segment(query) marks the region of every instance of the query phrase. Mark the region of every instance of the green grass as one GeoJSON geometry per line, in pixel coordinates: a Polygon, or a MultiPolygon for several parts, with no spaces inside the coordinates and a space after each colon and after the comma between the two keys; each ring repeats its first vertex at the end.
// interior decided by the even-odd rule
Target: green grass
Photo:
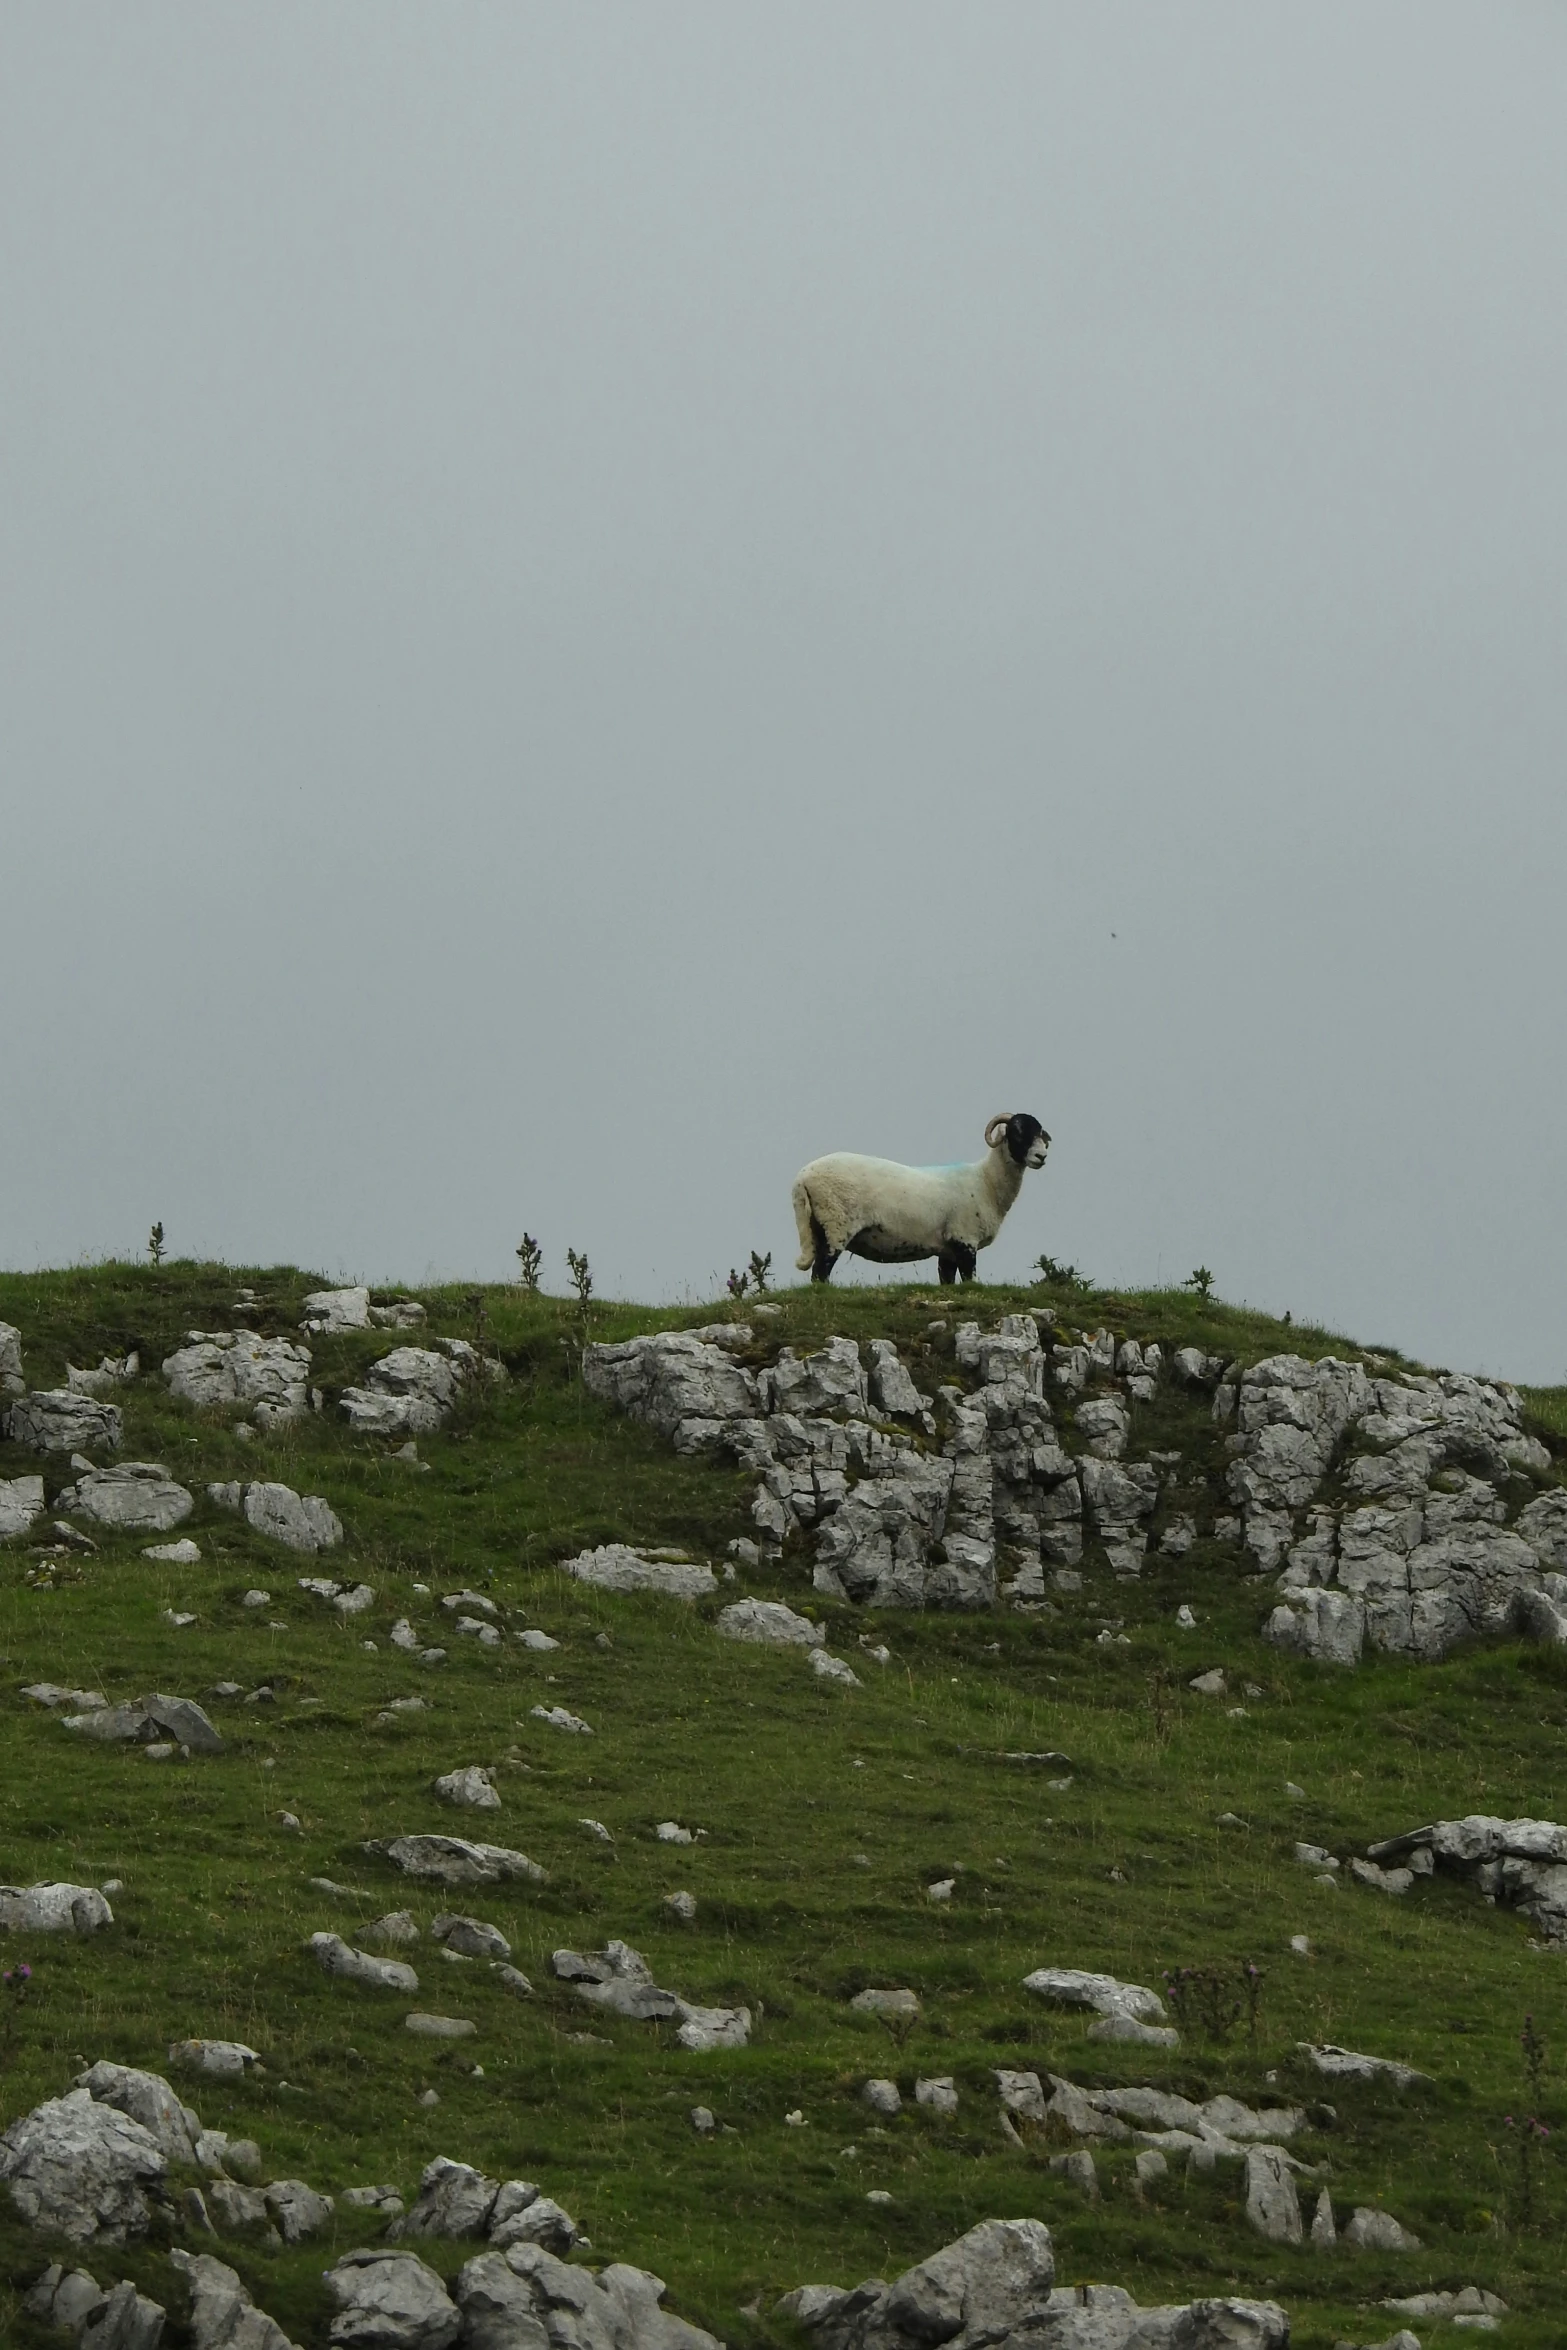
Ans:
{"type": "MultiPolygon", "coordinates": [[[[1061,1617],[862,1616],[811,1594],[803,1561],[741,1585],[811,1607],[866,1680],[858,1693],[818,1685],[797,1659],[721,1642],[703,1607],[590,1593],[554,1568],[582,1545],[615,1537],[688,1544],[714,1558],[748,1525],[749,1477],[689,1459],[592,1401],[575,1378],[575,1306],[486,1291],[487,1329],[511,1376],[482,1413],[420,1446],[427,1474],[346,1433],[330,1399],[392,1340],[384,1332],[314,1343],[329,1410],[284,1437],[252,1444],[169,1399],[156,1367],[189,1328],[229,1328],[238,1281],[262,1293],[259,1327],[292,1332],[313,1277],[290,1269],[104,1266],[0,1278],[0,1317],[22,1327],[30,1383],[136,1345],[146,1375],[124,1394],[127,1457],[159,1459],[199,1493],[210,1478],[273,1475],[334,1502],[349,1540],[324,1566],[374,1584],[376,1609],[346,1628],[297,1588],[300,1561],[200,1501],[201,1567],[156,1565],[126,1536],[38,1589],[30,1543],[0,1551],[0,1875],[125,1880],[114,1931],[87,1943],[31,1942],[37,1997],[0,2020],[6,2122],[102,2056],[163,2070],[168,2042],[192,2034],[247,2039],[267,2060],[265,2080],[187,2089],[207,2123],[258,2137],[270,2172],[330,2188],[389,2179],[406,2194],[437,2152],[538,2181],[580,2219],[599,2258],[636,2260],[669,2280],[671,2305],[742,2347],[788,2336],[742,2310],[798,2283],[891,2275],[991,2213],[1045,2218],[1064,2278],[1120,2281],[1146,2301],[1235,2288],[1282,2298],[1306,2348],[1391,2332],[1380,2294],[1482,2282],[1513,2303],[1506,2341],[1558,2343],[1567,2177],[1551,2140],[1535,2231],[1520,2227],[1504,2117],[1523,2109],[1518,2030],[1532,2011],[1554,2058],[1544,2119],[1567,2125],[1565,1961],[1454,1884],[1430,1883],[1403,1901],[1317,1887],[1291,1856],[1297,1835],[1347,1850],[1425,1818],[1479,1810],[1567,1818],[1567,1672],[1552,1654],[1478,1646],[1429,1669],[1376,1659],[1351,1676],[1289,1663],[1258,1639],[1267,1593],[1212,1542],[1128,1587],[1094,1577],[1061,1617]],[[998,2064],[1318,2107],[1297,2152],[1323,2166],[1338,2210],[1381,2201],[1426,2240],[1418,2257],[1321,2256],[1266,2245],[1245,2227],[1233,2168],[1132,2194],[1130,2150],[1100,2157],[1104,2202],[1092,2209],[1046,2167],[1050,2144],[1004,2141],[991,2076],[998,2064]],[[1177,1964],[1250,1957],[1266,1971],[1258,2039],[1168,2053],[1099,2046],[1019,1989],[1036,1964],[1098,1966],[1147,1983],[1177,1964]],[[524,2003],[423,1943],[419,2002],[327,1981],[301,1944],[405,1904],[422,1919],[456,1905],[501,1923],[538,1995],[524,2003]],[[79,1744],[16,1694],[41,1677],[126,1695],[272,1682],[273,1706],[209,1703],[228,1750],[182,1766],[79,1744]],[[752,2046],[706,2057],[578,2004],[550,1975],[549,1952],[615,1936],[642,1949],[660,1980],[693,1997],[753,2006],[752,2046]],[[362,1853],[364,1838],[468,1823],[547,1866],[546,1887],[437,1897],[362,1853]],[[484,1588],[562,1640],[554,1655],[449,1642],[449,1663],[427,1672],[386,1643],[398,1614],[435,1628],[441,1590],[484,1588]],[[1435,2084],[1403,2094],[1325,2087],[1295,2055],[1299,2039],[1328,2037],[1416,2063],[1435,2084]],[[868,2074],[953,2073],[963,2101],[951,2122],[915,2110],[880,2128],[857,2096],[868,2074]],[[455,1818],[429,1792],[435,1773],[471,1761],[496,1767],[505,1810],[455,1818]],[[846,2004],[867,1983],[913,1985],[924,2017],[903,2045],[846,2004]],[[479,2037],[443,2054],[401,2028],[410,2003],[473,2016],[479,2037]],[[1238,1719],[1185,1686],[1213,1662],[1262,1689],[1238,1719]],[[529,1718],[535,1702],[562,1702],[594,1724],[593,1739],[567,1739],[529,1718]],[[1074,1758],[1065,1792],[1002,1754],[1049,1747],[1074,1758]],[[688,1851],[652,1839],[668,1816],[707,1831],[688,1851]],[[385,1700],[414,1691],[432,1711],[382,1727],[385,1700]],[[674,1921],[663,1896],[684,1885],[698,1896],[695,1924],[674,1921]],[[858,1662],[862,1631],[889,1642],[891,1666],[858,1662]],[[688,2115],[701,2102],[727,2127],[701,2142],[688,2115]],[[951,1907],[932,1908],[924,1884],[957,1874],[951,1907]],[[341,1903],[308,1888],[320,1874],[359,1890],[341,1903]],[[1097,1645],[1107,1619],[1124,1621],[1129,1647],[1097,1645]],[[249,1614],[238,1597],[259,1582],[274,1605],[249,1614]],[[1173,1629],[1183,1599],[1202,1628],[1173,1629]]],[[[1363,1351],[1340,1338],[1164,1291],[1053,1297],[1063,1321],[1234,1353],[1363,1351]]],[[[892,1334],[930,1385],[951,1362],[920,1351],[932,1314],[991,1317],[1043,1292],[785,1291],[783,1338],[892,1334]]],[[[302,2344],[325,2342],[324,2244],[289,2253],[229,2247],[257,2297],[302,2344]]],[[[1218,1473],[1221,1455],[1203,1409],[1171,1394],[1142,1427],[1218,1473]]],[[[183,2307],[159,2242],[89,2262],[183,2307]]],[[[612,1305],[594,1308],[595,1338],[715,1317],[612,1305]]],[[[37,2242],[5,2221],[0,2272],[15,2287],[42,2264],[37,2242]]],[[[458,1291],[424,1291],[434,1330],[471,1336],[471,1310],[458,1291]]],[[[1561,1390],[1530,1398],[1541,1429],[1562,1439],[1561,1390]]],[[[14,2309],[0,2285],[0,2338],[43,2342],[14,2309]]],[[[380,2231],[340,2212],[337,2248],[380,2231]]],[[[0,1475],[39,1464],[0,1444],[0,1475]]],[[[470,2246],[420,2247],[451,2270],[470,2246]]]]}

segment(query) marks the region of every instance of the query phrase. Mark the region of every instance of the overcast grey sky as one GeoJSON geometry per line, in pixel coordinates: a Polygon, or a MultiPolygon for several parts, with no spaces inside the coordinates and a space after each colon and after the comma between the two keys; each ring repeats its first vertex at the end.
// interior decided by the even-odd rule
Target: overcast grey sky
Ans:
{"type": "Polygon", "coordinates": [[[1463,1366],[1565,1376],[1563,860],[1567,844],[1567,12],[1545,0],[811,5],[88,4],[8,0],[0,22],[0,715],[3,744],[0,1259],[21,1266],[138,1249],[158,1216],[174,1252],[318,1265],[331,1275],[509,1277],[523,1226],[543,1237],[549,1287],[574,1243],[607,1293],[705,1295],[755,1246],[792,1265],[794,1169],[833,1147],[929,1161],[976,1155],[990,1114],[1030,1108],[1056,1136],[984,1268],[1018,1276],[1043,1249],[1125,1284],[1214,1267],[1220,1291],[1463,1366]]]}

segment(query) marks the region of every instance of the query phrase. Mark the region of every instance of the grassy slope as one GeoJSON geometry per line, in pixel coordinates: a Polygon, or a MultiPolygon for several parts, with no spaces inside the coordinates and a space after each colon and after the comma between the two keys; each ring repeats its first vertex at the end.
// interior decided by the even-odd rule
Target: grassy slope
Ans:
{"type": "MultiPolygon", "coordinates": [[[[190,2033],[246,2038],[267,2057],[266,2081],[190,2092],[207,2122],[258,2136],[272,2175],[411,2185],[435,2152],[542,2180],[608,2255],[656,2267],[677,2307],[740,2345],[778,2337],[741,2309],[801,2281],[892,2274],[987,2214],[1037,2213],[1055,2230],[1061,2275],[1119,2280],[1145,2299],[1238,2287],[1284,2298],[1305,2346],[1386,2334],[1379,2293],[1482,2281],[1513,2302],[1510,2341],[1556,2342],[1567,2181],[1547,2154],[1539,2227],[1522,2229],[1503,2116],[1522,2109],[1517,2037],[1526,2010],[1567,2060],[1562,1957],[1532,1950],[1520,1922],[1443,1883],[1402,1901],[1316,1887],[1290,1856],[1296,1835],[1346,1849],[1428,1817],[1477,1810],[1567,1817],[1567,1675],[1553,1656],[1492,1646],[1423,1670],[1380,1659],[1351,1676],[1290,1664],[1257,1639],[1264,1594],[1211,1542],[1129,1588],[1095,1580],[1063,1617],[865,1617],[815,1601],[798,1563],[749,1585],[810,1603],[846,1655],[869,1629],[895,1652],[858,1693],[819,1686],[795,1659],[720,1642],[704,1608],[592,1594],[552,1571],[576,1547],[615,1536],[720,1549],[747,1525],[748,1478],[689,1460],[589,1400],[571,1375],[575,1316],[560,1302],[489,1292],[489,1329],[513,1376],[478,1422],[426,1443],[424,1476],[323,1417],[283,1439],[246,1446],[145,1379],[126,1393],[127,1457],[160,1459],[199,1491],[210,1477],[271,1474],[332,1499],[350,1532],[342,1564],[377,1586],[376,1610],[345,1629],[295,1586],[300,1562],[201,1504],[191,1524],[206,1561],[186,1570],[149,1563],[125,1536],[48,1592],[27,1585],[28,1545],[0,1554],[0,1647],[5,1659],[0,1875],[125,1880],[117,1931],[81,1947],[38,1938],[34,2002],[5,2021],[3,2119],[60,2090],[99,2055],[161,2069],[168,2041],[190,2033]],[[1254,2098],[1321,2092],[1293,2051],[1309,2035],[1411,2059],[1436,2081],[1404,2096],[1347,2089],[1300,2152],[1328,2166],[1336,2207],[1381,2200],[1426,2239],[1422,2256],[1323,2258],[1262,2244],[1241,2219],[1234,2170],[1132,2196],[1129,2153],[1100,2158],[1106,2198],[1096,2210],[1000,2136],[990,2067],[1003,2063],[1254,2098]],[[361,1838],[464,1822],[546,1864],[547,1888],[456,1899],[504,1926],[539,1995],[526,2005],[423,1945],[420,2002],[474,2017],[480,2038],[447,2056],[401,2029],[408,2001],[328,1982],[301,1952],[303,1937],[410,1904],[424,1923],[446,1904],[361,1854],[361,1838]],[[1030,1965],[1081,1964],[1156,1983],[1163,1966],[1249,1955],[1267,1970],[1259,2041],[1160,2053],[1098,2047],[1018,1989],[1030,1965]],[[44,1676],[127,1695],[273,1681],[274,1707],[211,1704],[229,1751],[182,1767],[76,1744],[13,1693],[44,1676]],[[703,2057],[571,2002],[549,1976],[549,1951],[620,1935],[644,1950],[661,1982],[758,2012],[749,2050],[703,2057]],[[437,1623],[412,1583],[487,1589],[562,1639],[558,1655],[452,1649],[430,1673],[386,1645],[396,1615],[437,1623]],[[882,2131],[856,2099],[867,2073],[955,2073],[964,2102],[953,2122],[910,2111],[882,2131]],[[428,1792],[435,1772],[473,1761],[497,1766],[506,1809],[454,1819],[428,1792]],[[925,2019],[902,2048],[845,2002],[868,1982],[916,1986],[925,2019]],[[1264,1690],[1239,1719],[1186,1691],[1188,1675],[1216,1661],[1264,1690]],[[1079,1766],[1063,1794],[1002,1750],[1063,1748],[1079,1766]],[[529,1718],[534,1702],[565,1702],[598,1733],[568,1740],[529,1718]],[[708,1832],[689,1852],[654,1842],[652,1824],[672,1815],[708,1832]],[[433,1710],[384,1728],[378,1707],[416,1690],[433,1710]],[[731,2129],[700,2143],[687,2117],[700,2100],[731,2129]],[[677,1885],[699,1898],[691,1927],[662,1907],[677,1885]],[[363,1889],[358,1903],[312,1893],[313,1874],[363,1889]],[[932,1909],[923,1884],[957,1871],[955,1901],[932,1909]],[[1096,1645],[1106,1618],[1124,1619],[1130,1647],[1096,1645]],[[275,1604],[251,1615],[238,1596],[259,1581],[275,1604]],[[1172,1627],[1182,1599],[1203,1619],[1196,1635],[1172,1627]],[[170,1605],[199,1615],[178,1633],[160,1619],[170,1605]]],[[[0,1317],[22,1326],[31,1384],[132,1344],[152,1370],[189,1327],[228,1328],[238,1280],[262,1291],[261,1327],[291,1331],[312,1276],[185,1266],[0,1277],[0,1317]]],[[[1077,1321],[1246,1353],[1329,1350],[1331,1337],[1163,1293],[1057,1299],[1077,1321]]],[[[785,1292],[787,1338],[891,1333],[931,1384],[949,1365],[918,1353],[933,1291],[785,1292]]],[[[321,2248],[233,2253],[259,2297],[306,2345],[325,2337],[321,2248]]],[[[1172,1398],[1138,1432],[1220,1462],[1203,1413],[1172,1398]]],[[[391,1342],[382,1334],[316,1343],[316,1373],[330,1393],[391,1342]]],[[[168,2291],[157,2245],[93,2263],[168,2291]]],[[[594,1336],[703,1319],[605,1306],[594,1336]]],[[[6,2222],[0,2278],[36,2273],[36,2245],[6,2222]]],[[[427,1292],[434,1330],[472,1332],[459,1295],[427,1292]]],[[[976,1287],[961,1307],[990,1318],[1019,1294],[976,1287]]],[[[1559,1391],[1534,1398],[1540,1425],[1562,1431],[1559,1391]]],[[[3,2339],[35,2337],[0,2292],[3,2339]]],[[[338,2247],[377,2232],[342,2214],[338,2247]]],[[[0,1444],[0,1475],[38,1465],[0,1444]]]]}

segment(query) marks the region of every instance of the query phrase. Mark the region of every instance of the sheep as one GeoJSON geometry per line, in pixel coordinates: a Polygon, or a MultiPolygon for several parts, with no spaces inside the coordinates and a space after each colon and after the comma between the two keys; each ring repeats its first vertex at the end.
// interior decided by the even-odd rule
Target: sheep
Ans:
{"type": "Polygon", "coordinates": [[[1036,1117],[1020,1113],[993,1117],[984,1131],[989,1154],[978,1163],[920,1168],[851,1153],[833,1153],[808,1163],[793,1181],[792,1198],[801,1246],[796,1268],[825,1283],[843,1251],[880,1263],[908,1263],[936,1255],[942,1284],[974,1279],[977,1251],[992,1242],[1021,1187],[1025,1170],[1043,1166],[1051,1138],[1036,1117]]]}

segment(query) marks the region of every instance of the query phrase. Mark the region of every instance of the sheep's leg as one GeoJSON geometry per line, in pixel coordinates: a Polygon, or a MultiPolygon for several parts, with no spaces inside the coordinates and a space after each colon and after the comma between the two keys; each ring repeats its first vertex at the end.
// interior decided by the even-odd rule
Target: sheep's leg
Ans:
{"type": "Polygon", "coordinates": [[[951,1243],[951,1251],[955,1270],[965,1284],[971,1282],[976,1278],[977,1252],[965,1244],[951,1243]]]}
{"type": "Polygon", "coordinates": [[[814,1247],[811,1276],[813,1283],[826,1283],[830,1281],[833,1269],[841,1252],[830,1248],[825,1232],[819,1222],[813,1217],[811,1229],[814,1247]]]}
{"type": "Polygon", "coordinates": [[[945,1286],[953,1284],[957,1277],[957,1267],[953,1258],[944,1252],[938,1256],[938,1276],[940,1284],[945,1286]]]}

